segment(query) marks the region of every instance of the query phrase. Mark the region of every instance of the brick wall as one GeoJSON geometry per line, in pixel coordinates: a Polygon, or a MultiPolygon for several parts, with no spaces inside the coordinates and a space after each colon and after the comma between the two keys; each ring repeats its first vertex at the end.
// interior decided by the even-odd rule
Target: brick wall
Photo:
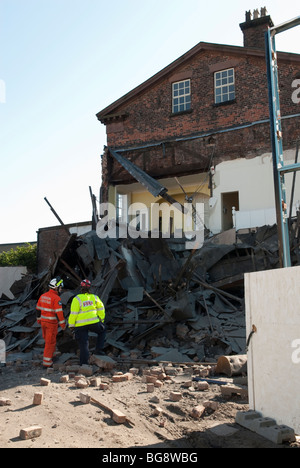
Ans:
{"type": "Polygon", "coordinates": [[[56,258],[58,258],[66,244],[69,237],[65,230],[62,226],[57,226],[49,228],[40,229],[38,233],[38,245],[37,249],[38,267],[38,273],[46,270],[50,270],[50,268],[53,264],[56,258]]]}
{"type": "MultiPolygon", "coordinates": [[[[241,157],[250,157],[271,151],[269,123],[256,123],[269,120],[268,85],[266,75],[266,66],[264,53],[243,53],[239,50],[231,53],[226,46],[223,52],[219,49],[204,50],[143,93],[137,96],[117,110],[127,116],[107,124],[107,144],[115,149],[146,146],[159,142],[164,144],[123,153],[127,157],[153,177],[163,177],[188,174],[206,170],[212,153],[212,144],[215,144],[215,164],[227,159],[233,159],[241,157]],[[236,99],[232,102],[220,105],[214,105],[214,72],[232,67],[235,69],[236,91],[236,99]],[[173,81],[191,78],[192,94],[192,110],[180,115],[172,115],[171,90],[173,81]],[[249,126],[232,131],[233,127],[249,126]],[[184,140],[175,141],[179,138],[184,140]]],[[[300,71],[300,59],[292,61],[291,54],[282,54],[279,63],[279,74],[282,117],[300,113],[299,105],[292,102],[292,82],[300,71]]],[[[110,156],[105,152],[103,156],[103,201],[105,197],[105,189],[109,184],[128,183],[133,181],[130,175],[110,156]]],[[[287,119],[283,123],[285,149],[293,147],[299,136],[299,118],[287,119]]]]}

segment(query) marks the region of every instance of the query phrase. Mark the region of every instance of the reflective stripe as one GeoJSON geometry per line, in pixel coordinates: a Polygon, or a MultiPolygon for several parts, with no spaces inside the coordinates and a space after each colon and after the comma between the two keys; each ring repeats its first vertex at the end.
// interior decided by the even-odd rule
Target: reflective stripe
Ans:
{"type": "Polygon", "coordinates": [[[76,325],[81,324],[94,322],[95,323],[99,322],[99,319],[94,317],[85,319],[81,320],[77,320],[76,322],[76,325]]]}
{"type": "Polygon", "coordinates": [[[49,320],[57,321],[57,320],[56,316],[45,316],[41,315],[40,319],[49,320]]]}
{"type": "Polygon", "coordinates": [[[47,358],[43,358],[43,365],[46,367],[51,367],[53,363],[52,360],[52,359],[47,358]]]}
{"type": "Polygon", "coordinates": [[[57,313],[58,312],[63,311],[62,308],[57,309],[53,309],[41,307],[37,308],[42,311],[49,312],[57,313]]]}
{"type": "Polygon", "coordinates": [[[83,304],[79,296],[76,296],[77,301],[78,300],[80,307],[81,309],[83,305],[83,304]]]}

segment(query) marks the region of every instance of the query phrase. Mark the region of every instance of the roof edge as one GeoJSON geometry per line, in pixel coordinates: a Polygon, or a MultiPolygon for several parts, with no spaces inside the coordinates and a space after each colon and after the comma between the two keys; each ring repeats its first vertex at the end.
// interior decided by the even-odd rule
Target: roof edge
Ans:
{"type": "MultiPolygon", "coordinates": [[[[97,119],[101,122],[113,112],[115,112],[119,107],[137,96],[151,86],[167,76],[170,73],[185,62],[198,53],[205,50],[217,50],[225,52],[230,52],[232,53],[265,57],[265,50],[256,48],[247,48],[243,46],[239,46],[200,42],[194,47],[145,81],[97,113],[96,114],[97,119]]],[[[293,57],[300,61],[300,54],[285,52],[277,52],[278,56],[278,59],[289,60],[293,57]]]]}

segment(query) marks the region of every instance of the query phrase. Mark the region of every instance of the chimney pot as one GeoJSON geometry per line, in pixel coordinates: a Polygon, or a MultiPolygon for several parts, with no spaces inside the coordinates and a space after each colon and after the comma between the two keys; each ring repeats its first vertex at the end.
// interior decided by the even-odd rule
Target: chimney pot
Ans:
{"type": "Polygon", "coordinates": [[[266,7],[262,7],[261,10],[261,17],[266,16],[267,16],[267,8],[266,7]]]}
{"type": "Polygon", "coordinates": [[[240,27],[243,33],[244,37],[244,47],[264,49],[265,47],[265,39],[264,35],[268,28],[274,26],[273,22],[270,16],[266,15],[267,11],[266,7],[262,7],[264,8],[254,10],[252,16],[251,11],[246,11],[246,21],[240,24],[240,27]]]}
{"type": "Polygon", "coordinates": [[[254,19],[258,19],[259,17],[259,10],[257,9],[256,8],[253,12],[253,17],[254,19]]]}
{"type": "Polygon", "coordinates": [[[252,14],[250,10],[248,11],[246,11],[246,22],[250,22],[252,18],[252,14]]]}

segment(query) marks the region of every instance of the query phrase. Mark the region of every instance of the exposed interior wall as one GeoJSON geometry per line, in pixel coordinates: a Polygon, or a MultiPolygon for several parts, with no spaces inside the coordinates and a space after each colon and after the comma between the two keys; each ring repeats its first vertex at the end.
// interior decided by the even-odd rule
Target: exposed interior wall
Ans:
{"type": "MultiPolygon", "coordinates": [[[[233,161],[226,161],[216,166],[214,178],[214,190],[213,194],[214,200],[214,206],[210,209],[209,226],[213,233],[218,233],[222,231],[224,217],[222,201],[223,194],[234,192],[238,192],[239,208],[240,212],[253,211],[252,226],[247,227],[253,227],[260,226],[260,210],[275,209],[273,170],[272,153],[267,153],[260,156],[250,159],[241,158],[233,161]],[[257,216],[254,215],[256,210],[257,216]]],[[[285,178],[287,195],[287,202],[289,206],[293,174],[287,174],[285,178]]],[[[285,164],[294,164],[296,150],[289,150],[284,153],[285,164]]],[[[300,183],[296,181],[300,175],[296,175],[296,179],[294,201],[294,206],[300,199],[300,183]]]]}
{"type": "MultiPolygon", "coordinates": [[[[182,205],[188,202],[185,197],[191,197],[193,204],[204,203],[204,219],[202,215],[201,221],[207,225],[209,221],[209,197],[210,191],[208,187],[207,174],[196,174],[192,176],[181,177],[179,181],[181,188],[174,178],[164,179],[160,180],[161,184],[168,189],[168,194],[173,197],[176,201],[182,205]]],[[[164,199],[160,197],[156,198],[150,193],[139,183],[124,185],[119,185],[110,191],[110,202],[118,207],[118,194],[125,196],[123,203],[123,208],[128,210],[129,206],[135,204],[145,205],[150,228],[156,230],[160,229],[164,233],[168,232],[169,227],[162,210],[160,223],[157,218],[151,217],[151,204],[156,204],[163,206],[164,204],[169,205],[164,199]]],[[[173,234],[175,230],[184,227],[184,223],[183,216],[177,213],[178,210],[169,212],[166,208],[166,216],[170,213],[171,221],[171,231],[173,234]]],[[[126,218],[126,213],[123,213],[123,219],[126,218]]],[[[126,220],[130,221],[130,215],[126,220]]],[[[190,229],[194,229],[193,225],[190,229]]]]}
{"type": "Polygon", "coordinates": [[[296,434],[300,434],[299,389],[300,375],[300,304],[299,298],[300,266],[296,267],[245,274],[246,328],[247,337],[250,333],[254,324],[257,330],[251,337],[248,352],[248,380],[249,402],[250,409],[262,413],[263,417],[273,418],[279,424],[283,424],[293,428],[296,434]]]}

